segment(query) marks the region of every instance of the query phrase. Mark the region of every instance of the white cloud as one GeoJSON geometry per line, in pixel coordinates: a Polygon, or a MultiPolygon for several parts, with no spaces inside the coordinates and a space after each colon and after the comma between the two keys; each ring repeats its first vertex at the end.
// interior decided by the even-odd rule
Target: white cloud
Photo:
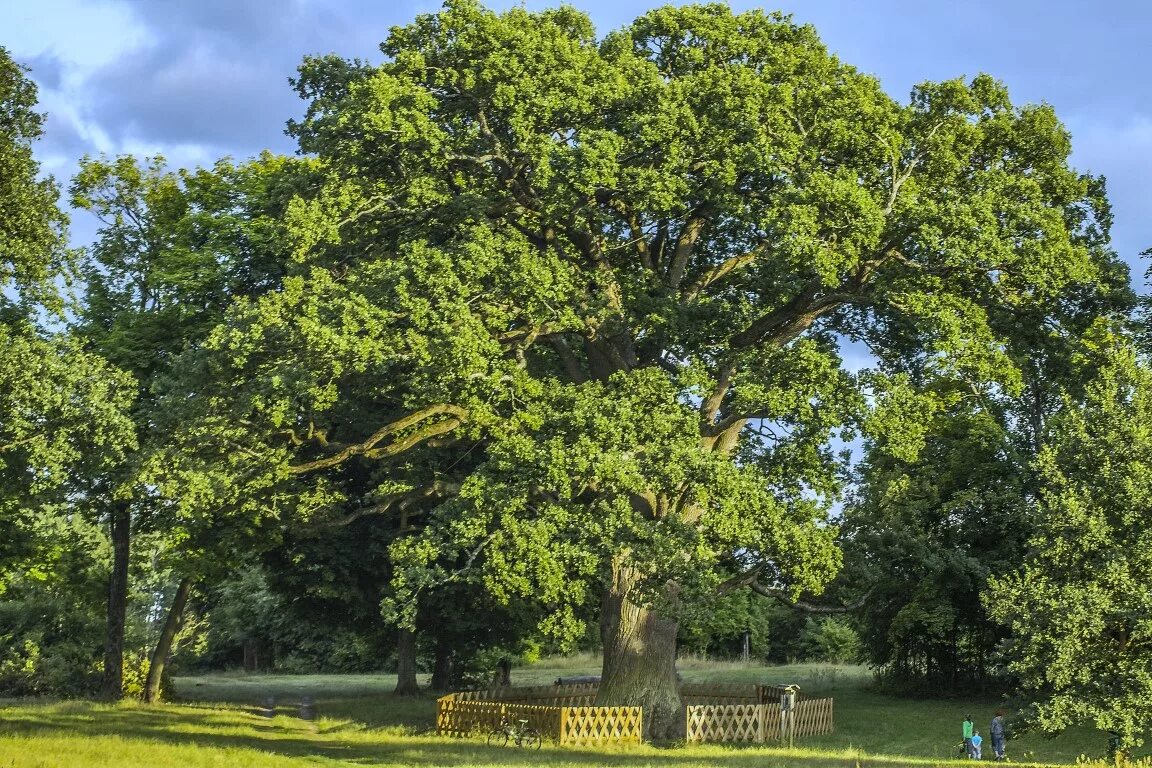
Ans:
{"type": "Polygon", "coordinates": [[[150,40],[149,28],[139,22],[127,7],[119,3],[99,0],[37,0],[0,4],[0,28],[5,31],[3,43],[18,61],[48,54],[63,62],[71,84],[76,85],[89,71],[114,61],[125,52],[150,40]]]}

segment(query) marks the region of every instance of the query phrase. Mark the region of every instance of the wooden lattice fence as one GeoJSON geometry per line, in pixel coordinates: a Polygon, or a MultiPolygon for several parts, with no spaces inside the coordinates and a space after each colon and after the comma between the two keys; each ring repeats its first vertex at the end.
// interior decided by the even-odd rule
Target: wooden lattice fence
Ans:
{"type": "MultiPolygon", "coordinates": [[[[526,719],[529,725],[557,743],[578,745],[641,742],[643,733],[643,715],[640,707],[593,707],[598,688],[597,682],[557,686],[507,687],[450,694],[438,700],[437,729],[440,734],[458,736],[490,732],[504,720],[526,719]]],[[[781,698],[785,688],[776,686],[743,684],[687,683],[680,688],[686,706],[688,741],[753,742],[761,743],[781,740],[782,735],[781,698]]],[[[832,699],[809,700],[798,698],[790,715],[793,736],[802,737],[831,733],[834,727],[832,699]]]]}
{"type": "Polygon", "coordinates": [[[560,708],[526,704],[465,700],[457,700],[451,695],[438,699],[437,732],[444,735],[461,736],[491,732],[505,720],[527,719],[529,726],[555,738],[560,729],[560,708]]]}
{"type": "Polygon", "coordinates": [[[614,743],[638,743],[642,740],[643,728],[642,707],[551,706],[500,701],[482,701],[468,698],[460,699],[461,694],[450,694],[437,700],[437,730],[440,735],[465,736],[490,732],[506,720],[528,720],[527,725],[538,730],[545,736],[562,745],[584,745],[614,743]]]}
{"type": "MultiPolygon", "coordinates": [[[[686,707],[687,740],[691,742],[707,741],[722,742],[753,742],[760,743],[780,740],[785,721],[779,703],[750,704],[690,705],[686,707]]],[[[833,733],[833,698],[798,701],[790,714],[792,735],[797,738],[833,733]]]]}
{"type": "Polygon", "coordinates": [[[643,736],[643,716],[641,707],[624,707],[585,706],[581,707],[561,707],[559,744],[586,745],[613,743],[640,743],[643,736]]]}
{"type": "Polygon", "coordinates": [[[762,742],[766,707],[759,704],[704,704],[687,706],[687,737],[689,741],[734,742],[762,742]]]}

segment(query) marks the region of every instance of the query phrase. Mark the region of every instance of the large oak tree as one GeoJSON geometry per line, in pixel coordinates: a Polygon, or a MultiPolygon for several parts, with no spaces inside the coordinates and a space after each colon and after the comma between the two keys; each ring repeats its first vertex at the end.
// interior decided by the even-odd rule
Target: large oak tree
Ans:
{"type": "Polygon", "coordinates": [[[377,506],[391,510],[404,497],[441,500],[395,548],[399,607],[442,580],[478,578],[497,596],[529,595],[557,608],[549,628],[564,631],[568,605],[600,595],[604,656],[601,703],[643,704],[652,735],[672,734],[681,720],[674,665],[677,613],[684,602],[743,585],[787,598],[820,591],[839,563],[826,513],[841,484],[830,437],[877,403],[876,428],[913,442],[936,403],[902,376],[855,376],[840,359],[844,340],[866,344],[890,373],[912,355],[923,372],[963,380],[975,391],[1012,390],[1021,383],[1005,338],[1035,309],[1101,277],[1108,215],[1100,182],[1069,168],[1070,137],[1047,106],[1013,107],[1003,86],[988,76],[919,85],[905,105],[825,49],[812,29],[780,16],[710,5],[659,9],[602,38],[576,9],[491,13],[470,0],[451,0],[443,10],[391,31],[381,66],[329,57],[306,61],[296,85],[309,110],[291,130],[326,178],[322,190],[290,208],[298,261],[282,292],[235,307],[188,370],[211,371],[211,388],[175,390],[174,401],[191,408],[186,446],[216,446],[229,469],[216,477],[232,493],[251,475],[308,488],[319,500],[342,462],[373,461],[382,469],[377,506]]]}

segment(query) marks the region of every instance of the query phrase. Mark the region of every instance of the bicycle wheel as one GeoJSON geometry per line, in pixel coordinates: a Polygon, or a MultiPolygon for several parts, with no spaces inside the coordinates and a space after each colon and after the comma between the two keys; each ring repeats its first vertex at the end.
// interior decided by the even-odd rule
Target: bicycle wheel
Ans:
{"type": "Polygon", "coordinates": [[[487,744],[491,746],[500,746],[502,747],[507,745],[509,738],[508,732],[503,729],[499,729],[489,732],[487,739],[487,744]]]}
{"type": "Polygon", "coordinates": [[[526,749],[531,749],[540,750],[542,743],[542,736],[539,731],[532,729],[527,729],[523,734],[519,745],[526,749]]]}

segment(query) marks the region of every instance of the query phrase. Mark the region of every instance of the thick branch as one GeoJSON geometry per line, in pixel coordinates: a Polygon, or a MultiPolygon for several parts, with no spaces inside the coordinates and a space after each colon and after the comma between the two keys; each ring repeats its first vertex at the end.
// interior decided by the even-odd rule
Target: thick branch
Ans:
{"type": "Polygon", "coordinates": [[[779,346],[787,343],[806,331],[820,317],[845,304],[859,302],[866,299],[870,289],[869,280],[876,269],[888,259],[897,259],[900,255],[893,250],[881,257],[860,263],[854,272],[831,291],[821,294],[822,282],[817,279],[810,281],[797,295],[782,306],[757,319],[744,329],[731,337],[731,344],[737,348],[754,346],[766,342],[771,342],[779,346]]]}
{"type": "Polygon", "coordinates": [[[570,380],[574,383],[579,384],[588,381],[588,375],[583,369],[579,360],[563,336],[557,334],[550,336],[548,340],[555,350],[570,380]]]}
{"type": "Polygon", "coordinates": [[[347,446],[333,455],[289,467],[290,474],[300,474],[336,466],[354,456],[362,455],[376,459],[398,454],[425,440],[451,431],[464,422],[469,414],[465,409],[449,404],[437,404],[423,409],[382,427],[365,441],[347,446]],[[449,416],[444,420],[433,423],[384,448],[378,448],[379,443],[392,434],[407,429],[436,416],[449,416]]]}
{"type": "Polygon", "coordinates": [[[324,527],[344,527],[361,518],[378,514],[384,514],[390,511],[396,505],[402,510],[426,498],[435,497],[441,498],[459,493],[460,483],[438,480],[409,492],[389,494],[381,503],[359,509],[340,518],[324,523],[324,527]]]}
{"type": "Polygon", "coordinates": [[[669,267],[667,282],[669,290],[673,292],[678,290],[695,247],[706,226],[708,220],[702,209],[697,209],[688,217],[677,239],[672,261],[669,267]]]}
{"type": "Polygon", "coordinates": [[[685,302],[692,302],[706,289],[729,274],[751,263],[761,256],[767,249],[766,244],[739,255],[730,258],[708,270],[687,287],[684,293],[685,302]]]}
{"type": "Polygon", "coordinates": [[[720,368],[716,383],[711,392],[702,402],[700,407],[701,423],[709,426],[713,424],[731,384],[735,371],[735,366],[731,364],[726,364],[720,368]]]}
{"type": "Polygon", "coordinates": [[[787,590],[764,586],[754,579],[747,584],[754,592],[763,596],[776,599],[788,606],[808,613],[823,614],[836,614],[849,613],[862,607],[871,595],[874,588],[871,588],[855,601],[849,604],[833,605],[822,605],[791,599],[787,590]]]}

